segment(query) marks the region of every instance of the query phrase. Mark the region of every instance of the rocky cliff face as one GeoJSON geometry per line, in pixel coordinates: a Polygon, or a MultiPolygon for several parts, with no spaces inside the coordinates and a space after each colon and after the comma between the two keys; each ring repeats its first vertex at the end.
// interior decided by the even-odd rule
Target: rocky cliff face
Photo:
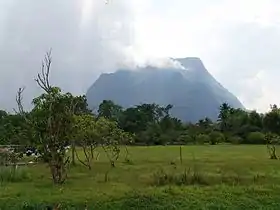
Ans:
{"type": "Polygon", "coordinates": [[[193,122],[206,117],[216,120],[218,115],[220,105],[225,102],[235,108],[244,108],[237,98],[215,80],[212,75],[208,72],[199,58],[181,58],[173,60],[180,62],[183,68],[165,68],[161,69],[152,67],[147,67],[134,71],[127,69],[119,70],[114,73],[106,74],[102,74],[87,91],[87,95],[88,103],[91,108],[96,108],[104,99],[111,100],[120,105],[126,108],[135,105],[143,103],[156,103],[162,105],[172,104],[173,106],[170,114],[184,121],[191,121],[193,122]]]}

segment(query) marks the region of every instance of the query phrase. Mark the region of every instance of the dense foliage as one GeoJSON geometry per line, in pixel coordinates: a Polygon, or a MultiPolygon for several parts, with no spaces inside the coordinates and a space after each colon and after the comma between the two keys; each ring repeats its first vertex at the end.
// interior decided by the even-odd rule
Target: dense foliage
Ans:
{"type": "Polygon", "coordinates": [[[275,105],[272,106],[270,111],[264,114],[253,111],[247,111],[239,109],[235,109],[224,103],[220,106],[220,110],[217,122],[213,122],[207,118],[199,120],[197,123],[185,123],[169,115],[169,110],[173,107],[170,105],[163,107],[156,104],[142,104],[127,109],[123,109],[112,101],[104,100],[99,107],[98,115],[117,122],[120,128],[127,132],[135,134],[135,144],[155,145],[178,144],[200,144],[209,143],[213,145],[222,142],[237,144],[266,144],[265,135],[272,132],[275,136],[280,134],[280,109],[275,105]]]}
{"type": "MultiPolygon", "coordinates": [[[[134,144],[139,145],[155,145],[178,144],[201,144],[208,143],[212,145],[223,142],[235,144],[266,144],[265,135],[272,132],[275,135],[280,135],[280,109],[275,105],[271,106],[271,110],[264,114],[253,111],[247,111],[239,109],[234,109],[225,103],[220,106],[220,113],[217,122],[213,122],[207,118],[199,120],[197,123],[185,123],[169,115],[169,111],[172,107],[172,104],[165,107],[154,104],[142,104],[126,109],[124,109],[112,101],[104,100],[100,105],[96,116],[86,108],[86,100],[84,96],[75,97],[68,93],[65,96],[65,104],[71,97],[80,102],[75,111],[75,116],[82,115],[85,117],[76,118],[82,126],[82,120],[89,130],[91,125],[90,120],[94,121],[98,120],[102,123],[102,118],[115,123],[109,125],[115,125],[121,130],[134,135],[134,144]]],[[[22,118],[17,114],[8,113],[0,110],[0,144],[32,144],[30,136],[25,132],[26,126],[22,118]]],[[[38,117],[40,113],[38,111],[39,103],[45,95],[42,95],[34,100],[35,105],[33,110],[29,113],[27,113],[29,117],[39,123],[38,117]]],[[[82,135],[80,130],[78,135],[85,137],[90,134],[85,132],[92,132],[94,135],[94,131],[84,131],[82,135]]]]}

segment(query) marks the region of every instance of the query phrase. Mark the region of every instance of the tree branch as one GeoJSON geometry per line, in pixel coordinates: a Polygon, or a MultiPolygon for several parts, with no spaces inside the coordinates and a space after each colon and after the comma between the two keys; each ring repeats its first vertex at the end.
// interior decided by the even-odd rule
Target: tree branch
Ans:
{"type": "Polygon", "coordinates": [[[51,86],[49,82],[49,76],[52,62],[52,58],[51,55],[52,49],[50,49],[46,54],[44,60],[42,61],[41,70],[41,75],[39,72],[36,79],[35,80],[40,87],[42,89],[46,92],[49,93],[51,90],[51,86]]]}

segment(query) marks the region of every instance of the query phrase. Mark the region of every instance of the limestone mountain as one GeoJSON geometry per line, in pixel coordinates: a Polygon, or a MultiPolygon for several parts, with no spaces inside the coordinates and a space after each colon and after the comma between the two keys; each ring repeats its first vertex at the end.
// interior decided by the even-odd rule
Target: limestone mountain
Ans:
{"type": "Polygon", "coordinates": [[[173,107],[170,114],[184,121],[189,121],[193,122],[206,117],[216,121],[218,114],[220,105],[225,102],[235,108],[244,108],[238,99],[226,89],[208,72],[199,58],[188,57],[189,58],[172,59],[181,64],[182,68],[160,68],[150,67],[140,68],[136,70],[122,69],[112,73],[105,73],[100,76],[88,90],[86,94],[88,102],[90,108],[97,108],[100,103],[104,100],[111,100],[125,108],[144,103],[155,103],[161,105],[173,104],[173,107]]]}

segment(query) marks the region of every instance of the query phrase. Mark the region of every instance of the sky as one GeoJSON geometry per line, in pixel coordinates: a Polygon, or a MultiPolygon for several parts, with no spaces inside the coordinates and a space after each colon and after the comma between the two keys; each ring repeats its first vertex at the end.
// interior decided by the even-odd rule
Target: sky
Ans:
{"type": "Polygon", "coordinates": [[[46,51],[52,48],[53,64],[51,72],[51,83],[75,94],[84,94],[89,86],[95,81],[102,72],[112,72],[123,66],[132,66],[158,60],[163,61],[165,57],[200,57],[208,70],[221,84],[237,96],[246,108],[264,112],[268,110],[271,104],[279,104],[278,90],[280,89],[280,58],[280,0],[149,0],[23,0],[0,0],[0,108],[9,111],[16,107],[15,99],[17,88],[26,87],[24,95],[25,106],[30,108],[30,100],[40,92],[34,80],[41,67],[41,61],[46,51]]]}

